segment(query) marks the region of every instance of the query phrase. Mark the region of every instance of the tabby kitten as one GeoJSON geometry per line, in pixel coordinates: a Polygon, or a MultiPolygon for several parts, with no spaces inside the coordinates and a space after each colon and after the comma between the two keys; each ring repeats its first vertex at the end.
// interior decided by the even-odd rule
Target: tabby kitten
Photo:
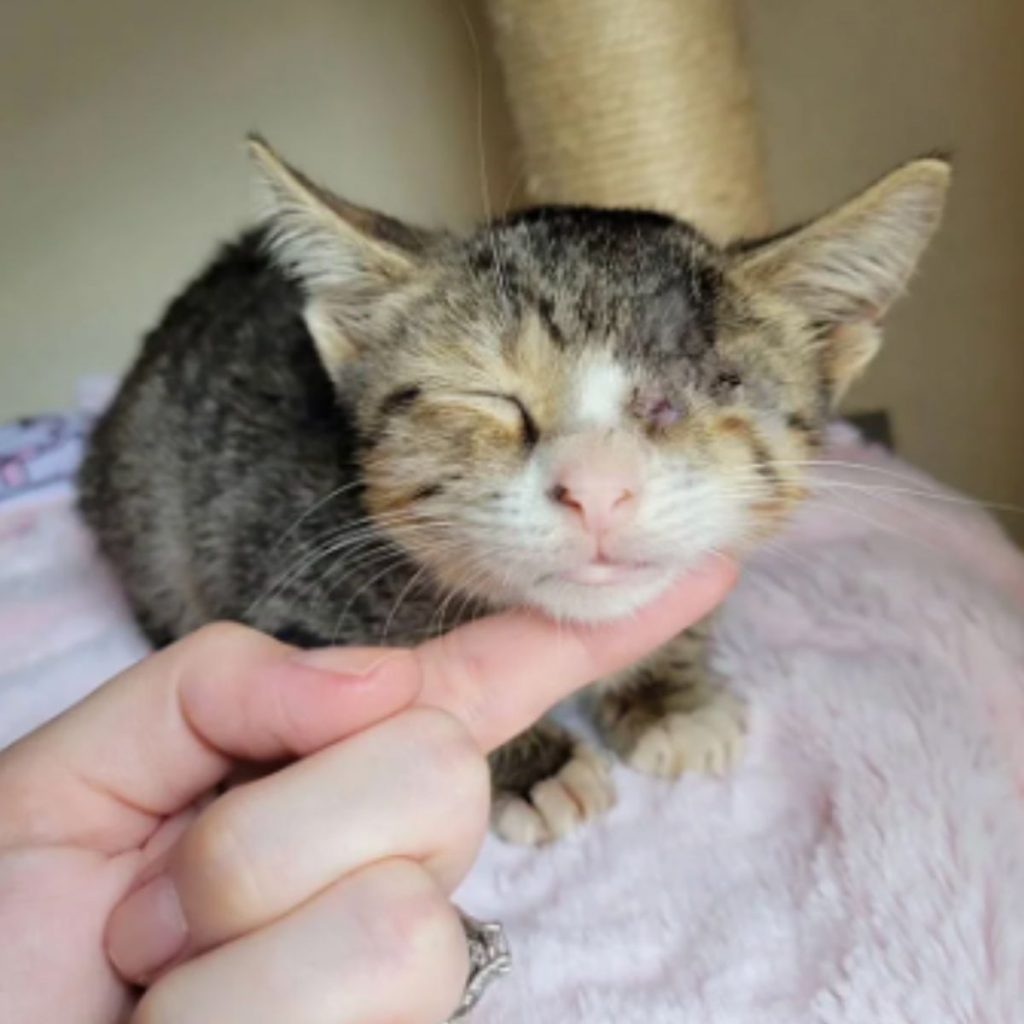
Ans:
{"type": "MultiPolygon", "coordinates": [[[[556,617],[593,621],[629,614],[710,553],[742,551],[771,531],[802,496],[801,464],[817,451],[829,410],[879,348],[878,322],[905,284],[940,217],[951,172],[939,158],[912,161],[823,218],[773,238],[718,247],[690,225],[654,212],[546,206],[511,215],[463,236],[412,227],[339,199],[282,162],[256,138],[250,148],[271,196],[267,221],[226,248],[168,309],[96,430],[81,475],[81,508],[118,572],[140,623],[154,644],[163,644],[212,619],[241,620],[295,644],[412,642],[489,609],[526,604],[556,617]]],[[[642,664],[592,688],[596,718],[612,748],[633,768],[662,776],[727,767],[739,750],[743,717],[739,704],[711,682],[701,629],[685,633],[642,664]]],[[[558,725],[543,720],[493,756],[496,829],[509,840],[537,844],[560,836],[613,802],[605,763],[558,725]]]]}

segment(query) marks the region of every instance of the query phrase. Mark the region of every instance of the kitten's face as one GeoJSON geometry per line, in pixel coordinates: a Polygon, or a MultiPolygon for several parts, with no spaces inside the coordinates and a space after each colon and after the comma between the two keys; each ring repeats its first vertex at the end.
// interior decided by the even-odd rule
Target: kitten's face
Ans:
{"type": "Polygon", "coordinates": [[[418,233],[328,197],[263,153],[278,201],[279,252],[312,292],[307,321],[342,398],[354,408],[365,443],[363,462],[367,507],[379,525],[449,588],[499,604],[529,605],[560,617],[595,621],[632,612],[705,557],[741,551],[770,531],[801,496],[801,465],[814,451],[831,403],[878,347],[873,321],[903,283],[936,220],[949,171],[936,160],[907,165],[918,170],[894,189],[888,179],[838,213],[781,240],[730,251],[717,248],[684,223],[647,213],[548,208],[516,216],[464,239],[418,233]],[[906,214],[894,230],[893,206],[906,214]],[[908,251],[898,260],[893,238],[908,251]],[[854,227],[867,237],[849,241],[854,227]]]}
{"type": "Polygon", "coordinates": [[[367,504],[391,533],[448,585],[504,603],[532,605],[564,618],[597,619],[631,612],[705,556],[736,550],[771,525],[800,494],[797,460],[806,457],[823,410],[813,361],[758,356],[758,347],[790,344],[727,277],[726,260],[695,233],[667,219],[593,212],[551,211],[528,215],[452,246],[429,291],[397,317],[405,321],[402,341],[380,347],[366,360],[358,408],[368,447],[364,459],[367,504]]]}

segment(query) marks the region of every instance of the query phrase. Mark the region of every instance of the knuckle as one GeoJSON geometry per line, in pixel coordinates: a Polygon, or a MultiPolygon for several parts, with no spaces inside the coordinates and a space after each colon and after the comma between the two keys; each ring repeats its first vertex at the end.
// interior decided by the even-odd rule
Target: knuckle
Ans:
{"type": "Polygon", "coordinates": [[[414,738],[425,761],[434,768],[448,772],[455,773],[482,759],[482,755],[469,733],[457,719],[446,712],[430,708],[418,708],[409,712],[411,725],[414,731],[414,738]]]}
{"type": "Polygon", "coordinates": [[[455,784],[451,786],[452,799],[457,806],[462,820],[473,824],[475,832],[476,823],[485,823],[489,816],[492,784],[490,768],[486,758],[476,749],[475,756],[467,762],[456,778],[455,784]]]}
{"type": "Polygon", "coordinates": [[[411,942],[410,975],[415,981],[420,994],[414,1006],[407,1006],[407,1012],[422,1012],[425,1023],[445,1019],[459,1002],[469,970],[467,946],[464,932],[457,913],[448,901],[437,897],[434,901],[416,913],[411,942]]]}
{"type": "Polygon", "coordinates": [[[489,715],[488,687],[484,685],[492,670],[480,652],[471,644],[467,643],[463,634],[457,631],[444,635],[438,642],[438,692],[446,705],[458,710],[459,717],[474,731],[486,726],[489,715]]]}
{"type": "Polygon", "coordinates": [[[445,1019],[459,1000],[468,971],[468,958],[465,937],[457,912],[438,886],[424,869],[410,861],[395,861],[375,869],[374,891],[377,896],[367,904],[371,909],[364,923],[366,955],[373,964],[372,974],[392,979],[386,1005],[380,1008],[384,1018],[428,1024],[445,1019]]]}
{"type": "Polygon", "coordinates": [[[259,901],[259,888],[239,825],[239,813],[242,791],[234,791],[221,797],[202,812],[184,837],[175,857],[175,873],[184,900],[208,916],[215,913],[220,922],[245,921],[259,901]]]}
{"type": "Polygon", "coordinates": [[[411,712],[419,756],[416,760],[416,768],[424,782],[436,796],[454,803],[461,807],[468,803],[477,806],[485,805],[489,796],[490,779],[486,758],[468,731],[458,720],[445,712],[432,709],[417,709],[411,712]]]}

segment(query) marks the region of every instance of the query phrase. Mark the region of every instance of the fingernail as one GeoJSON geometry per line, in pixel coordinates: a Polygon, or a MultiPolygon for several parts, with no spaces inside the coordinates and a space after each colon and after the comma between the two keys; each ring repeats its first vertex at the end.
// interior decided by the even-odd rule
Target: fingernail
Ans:
{"type": "Polygon", "coordinates": [[[184,948],[188,938],[188,928],[174,884],[168,876],[160,875],[147,883],[127,897],[115,910],[109,919],[106,944],[109,957],[124,978],[134,981],[145,981],[152,977],[164,966],[172,961],[184,948]]]}
{"type": "Polygon", "coordinates": [[[343,677],[358,679],[364,679],[374,674],[385,664],[400,656],[402,652],[367,648],[330,647],[311,650],[300,650],[291,655],[289,660],[301,666],[343,677]]]}

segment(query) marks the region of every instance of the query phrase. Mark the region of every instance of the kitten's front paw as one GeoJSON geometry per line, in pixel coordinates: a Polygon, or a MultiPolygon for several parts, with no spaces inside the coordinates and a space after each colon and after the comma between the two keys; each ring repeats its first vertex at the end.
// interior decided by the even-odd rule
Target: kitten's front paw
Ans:
{"type": "Polygon", "coordinates": [[[746,719],[744,705],[732,695],[720,690],[712,695],[706,703],[686,712],[671,712],[653,722],[639,735],[634,746],[624,757],[626,764],[638,771],[657,776],[673,778],[687,771],[695,771],[710,774],[724,774],[739,760],[744,744],[746,719]]]}
{"type": "Polygon", "coordinates": [[[556,774],[534,784],[526,798],[508,791],[499,791],[495,797],[492,815],[494,831],[502,838],[514,844],[536,846],[562,838],[587,821],[609,810],[614,805],[615,795],[607,763],[598,753],[585,745],[579,744],[574,748],[572,756],[556,774]]]}

